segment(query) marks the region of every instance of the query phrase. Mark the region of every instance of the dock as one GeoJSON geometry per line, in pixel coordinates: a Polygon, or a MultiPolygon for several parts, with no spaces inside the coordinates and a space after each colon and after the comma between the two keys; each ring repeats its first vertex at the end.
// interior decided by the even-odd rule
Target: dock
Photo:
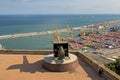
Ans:
{"type": "MultiPolygon", "coordinates": [[[[36,36],[45,35],[52,34],[57,30],[53,30],[49,31],[37,32],[35,32],[24,33],[14,34],[4,35],[0,35],[0,40],[7,39],[18,38],[23,37],[36,36]]],[[[85,26],[75,27],[70,29],[74,30],[72,31],[79,30],[85,27],[88,28],[96,27],[97,28],[100,26],[106,26],[110,25],[119,24],[120,22],[120,20],[115,20],[117,21],[113,21],[101,23],[95,24],[85,26]]],[[[63,29],[60,29],[56,31],[63,32],[67,32],[67,28],[63,29]]]]}

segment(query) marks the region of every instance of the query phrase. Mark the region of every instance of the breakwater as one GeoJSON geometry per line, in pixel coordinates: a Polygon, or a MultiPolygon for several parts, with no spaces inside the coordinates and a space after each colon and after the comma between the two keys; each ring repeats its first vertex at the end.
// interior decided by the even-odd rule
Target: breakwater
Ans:
{"type": "MultiPolygon", "coordinates": [[[[1,35],[0,38],[1,39],[7,39],[16,38],[25,37],[34,36],[43,35],[52,34],[57,30],[53,30],[49,31],[37,32],[21,33],[17,34],[1,35]]],[[[89,25],[77,27],[71,28],[69,29],[75,30],[79,30],[83,28],[83,27],[92,28],[98,28],[100,26],[105,26],[109,25],[118,24],[120,23],[120,20],[115,20],[117,21],[113,21],[101,23],[89,25]]],[[[60,29],[56,31],[63,32],[67,32],[68,30],[66,27],[65,29],[60,29]]]]}

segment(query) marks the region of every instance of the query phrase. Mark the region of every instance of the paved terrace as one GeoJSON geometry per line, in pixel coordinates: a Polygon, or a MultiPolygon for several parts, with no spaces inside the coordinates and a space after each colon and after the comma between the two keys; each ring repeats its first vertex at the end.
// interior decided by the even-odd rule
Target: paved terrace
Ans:
{"type": "Polygon", "coordinates": [[[96,72],[87,64],[79,58],[79,67],[74,70],[75,71],[63,72],[50,72],[46,70],[42,67],[42,63],[44,58],[44,55],[27,55],[21,54],[17,55],[13,54],[7,55],[9,54],[0,54],[0,80],[103,80],[102,78],[98,76],[97,72],[96,72]]]}

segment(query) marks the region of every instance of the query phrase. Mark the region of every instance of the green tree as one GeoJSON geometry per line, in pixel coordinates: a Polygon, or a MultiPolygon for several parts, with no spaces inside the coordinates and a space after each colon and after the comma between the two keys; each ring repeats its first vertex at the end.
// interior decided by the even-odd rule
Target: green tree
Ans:
{"type": "Polygon", "coordinates": [[[115,60],[117,61],[115,62],[104,65],[107,67],[111,70],[115,72],[119,75],[120,75],[120,58],[115,60]]]}
{"type": "Polygon", "coordinates": [[[116,71],[116,73],[120,75],[120,58],[118,59],[116,59],[115,67],[116,71]]]}

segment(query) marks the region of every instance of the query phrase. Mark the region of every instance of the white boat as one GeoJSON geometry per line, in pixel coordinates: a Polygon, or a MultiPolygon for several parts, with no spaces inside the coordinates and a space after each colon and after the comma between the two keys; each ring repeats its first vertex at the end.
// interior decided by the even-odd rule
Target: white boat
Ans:
{"type": "Polygon", "coordinates": [[[4,49],[2,45],[0,43],[0,50],[3,50],[4,49]]]}

